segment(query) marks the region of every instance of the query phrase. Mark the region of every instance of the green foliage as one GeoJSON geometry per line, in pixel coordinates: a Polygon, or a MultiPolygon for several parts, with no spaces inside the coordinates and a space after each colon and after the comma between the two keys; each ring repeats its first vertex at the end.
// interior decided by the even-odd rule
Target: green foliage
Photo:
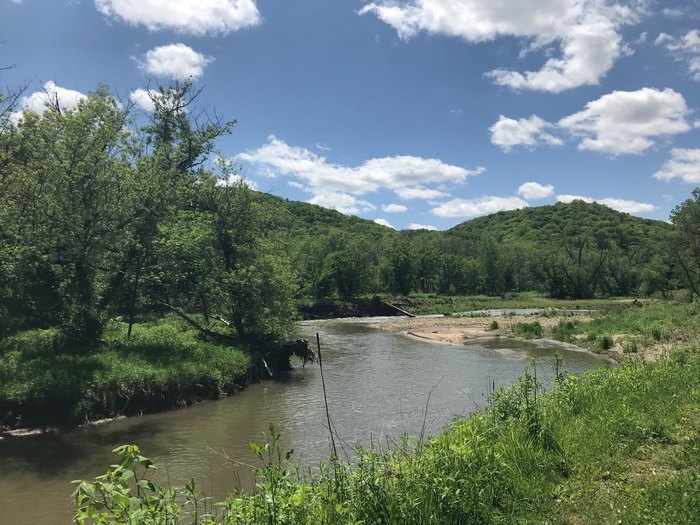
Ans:
{"type": "Polygon", "coordinates": [[[599,340],[599,346],[600,350],[607,350],[611,349],[614,345],[614,342],[611,336],[607,335],[603,335],[599,340]]]}
{"type": "Polygon", "coordinates": [[[104,341],[99,348],[78,349],[56,329],[25,331],[0,341],[0,419],[5,426],[59,423],[76,423],[123,414],[162,410],[190,403],[200,399],[217,398],[245,383],[250,366],[250,357],[240,350],[202,339],[197,331],[175,318],[166,318],[161,320],[135,324],[131,338],[126,338],[128,323],[110,322],[104,334],[104,341]]]}
{"type": "Polygon", "coordinates": [[[541,337],[543,331],[542,327],[538,321],[535,321],[530,323],[516,323],[513,327],[513,331],[514,335],[527,339],[531,339],[541,337]]]}
{"type": "Polygon", "coordinates": [[[681,271],[681,275],[686,284],[692,291],[696,297],[700,297],[700,188],[695,188],[692,193],[692,197],[674,208],[671,214],[671,220],[675,228],[670,240],[670,248],[681,271]]]}

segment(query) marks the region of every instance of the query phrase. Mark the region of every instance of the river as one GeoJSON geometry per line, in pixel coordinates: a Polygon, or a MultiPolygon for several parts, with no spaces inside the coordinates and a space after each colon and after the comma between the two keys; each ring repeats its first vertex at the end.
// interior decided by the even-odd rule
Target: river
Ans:
{"type": "MultiPolygon", "coordinates": [[[[287,379],[254,384],[227,399],[160,414],[131,418],[69,431],[0,440],[0,524],[25,525],[64,525],[71,522],[71,479],[91,479],[105,471],[114,458],[110,451],[120,444],[135,443],[161,466],[158,476],[162,480],[182,485],[193,477],[201,491],[219,501],[237,486],[251,486],[250,466],[256,462],[248,446],[250,441],[262,442],[269,423],[276,423],[282,435],[282,448],[295,448],[294,458],[305,467],[314,466],[328,457],[330,447],[318,364],[295,369],[287,379]]],[[[531,356],[540,357],[539,378],[550,378],[555,346],[501,340],[477,345],[449,345],[427,342],[372,328],[366,320],[334,320],[301,323],[301,335],[311,340],[316,332],[320,333],[330,414],[344,451],[351,457],[355,446],[385,445],[403,434],[419,437],[425,423],[426,435],[435,434],[450,421],[485,406],[489,387],[493,382],[497,388],[512,384],[523,372],[531,356]]],[[[604,363],[588,353],[563,351],[565,371],[577,373],[604,363]]]]}

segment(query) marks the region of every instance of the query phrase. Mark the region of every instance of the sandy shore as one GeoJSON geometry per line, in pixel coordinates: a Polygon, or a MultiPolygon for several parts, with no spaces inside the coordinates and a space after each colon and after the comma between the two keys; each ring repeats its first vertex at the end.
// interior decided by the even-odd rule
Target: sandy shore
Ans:
{"type": "MultiPolygon", "coordinates": [[[[517,323],[526,323],[539,322],[543,330],[540,339],[552,339],[552,330],[563,318],[534,315],[505,315],[500,316],[466,317],[428,317],[406,318],[371,324],[376,328],[397,333],[403,333],[410,337],[414,337],[438,343],[459,345],[500,338],[515,338],[512,327],[517,323]],[[498,323],[498,329],[489,329],[494,321],[498,323]]],[[[614,345],[611,349],[596,355],[606,356],[613,361],[619,361],[625,358],[648,361],[656,361],[669,352],[672,345],[668,343],[658,343],[640,350],[637,354],[624,354],[625,334],[613,334],[614,345]]],[[[575,340],[573,343],[560,343],[582,351],[591,352],[585,345],[577,345],[575,340]]],[[[591,317],[578,315],[576,321],[590,321],[591,317]]]]}
{"type": "MultiPolygon", "coordinates": [[[[539,322],[543,329],[543,337],[550,337],[553,327],[557,325],[562,318],[527,315],[516,315],[514,316],[455,317],[435,318],[409,318],[383,323],[373,324],[376,328],[442,343],[455,344],[462,344],[479,340],[506,337],[513,337],[513,326],[518,323],[530,323],[535,321],[539,322]],[[490,330],[491,326],[494,321],[498,323],[498,329],[490,330]]],[[[588,321],[589,317],[577,316],[577,320],[588,321]]]]}

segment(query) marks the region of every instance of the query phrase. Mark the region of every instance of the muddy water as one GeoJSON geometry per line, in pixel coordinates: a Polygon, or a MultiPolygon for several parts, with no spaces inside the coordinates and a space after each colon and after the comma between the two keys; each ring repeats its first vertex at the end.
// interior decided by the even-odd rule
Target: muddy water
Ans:
{"type": "MultiPolygon", "coordinates": [[[[329,456],[329,441],[318,365],[296,369],[287,379],[251,385],[242,392],[223,401],[210,402],[182,410],[133,418],[72,431],[0,440],[0,524],[54,525],[71,523],[71,479],[90,479],[104,471],[113,459],[110,450],[123,443],[136,443],[161,466],[160,479],[181,485],[193,477],[201,490],[220,500],[236,486],[251,486],[250,465],[256,463],[247,445],[251,440],[262,442],[269,423],[276,423],[282,435],[282,447],[295,449],[294,457],[304,466],[314,466],[329,456]]],[[[311,339],[318,330],[321,336],[328,398],[333,424],[349,456],[355,446],[390,442],[405,433],[416,437],[421,434],[428,395],[432,391],[425,424],[426,434],[435,434],[456,416],[463,416],[485,405],[488,386],[493,382],[498,387],[512,384],[529,364],[529,356],[542,356],[539,377],[550,371],[555,347],[502,341],[468,346],[447,345],[425,342],[371,328],[365,321],[308,321],[301,326],[302,335],[311,339]]],[[[578,372],[604,364],[599,359],[585,353],[564,351],[565,370],[578,372]]]]}

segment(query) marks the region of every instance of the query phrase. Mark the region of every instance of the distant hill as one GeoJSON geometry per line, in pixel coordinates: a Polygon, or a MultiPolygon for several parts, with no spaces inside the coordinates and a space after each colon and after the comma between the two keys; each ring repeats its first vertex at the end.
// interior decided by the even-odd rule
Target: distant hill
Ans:
{"type": "Polygon", "coordinates": [[[288,212],[284,219],[285,227],[293,234],[297,235],[302,234],[315,235],[324,234],[333,229],[341,229],[350,233],[363,234],[373,237],[382,236],[394,231],[391,228],[378,224],[373,221],[350,215],[346,215],[335,210],[304,202],[291,200],[264,193],[257,193],[259,201],[275,205],[288,212]]]}
{"type": "Polygon", "coordinates": [[[598,239],[611,241],[623,248],[638,244],[660,239],[671,230],[671,225],[662,221],[641,218],[617,211],[599,203],[574,202],[505,211],[467,221],[457,225],[447,231],[448,235],[474,242],[487,235],[500,244],[534,244],[545,245],[559,242],[563,237],[589,234],[598,239]]]}

